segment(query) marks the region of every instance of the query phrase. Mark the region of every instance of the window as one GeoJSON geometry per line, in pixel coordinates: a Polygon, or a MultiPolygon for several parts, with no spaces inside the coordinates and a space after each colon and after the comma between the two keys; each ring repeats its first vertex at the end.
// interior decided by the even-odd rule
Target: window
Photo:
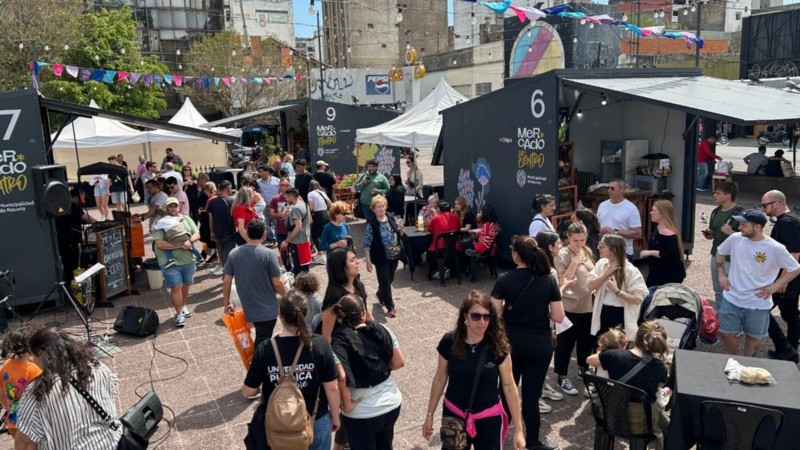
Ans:
{"type": "Polygon", "coordinates": [[[742,12],[736,12],[735,16],[735,20],[742,20],[742,12]]]}
{"type": "Polygon", "coordinates": [[[454,85],[453,88],[455,90],[466,97],[472,97],[472,86],[470,85],[454,85]]]}
{"type": "Polygon", "coordinates": [[[475,95],[478,96],[486,94],[491,93],[492,89],[491,82],[487,82],[489,83],[477,83],[475,86],[475,95]]]}

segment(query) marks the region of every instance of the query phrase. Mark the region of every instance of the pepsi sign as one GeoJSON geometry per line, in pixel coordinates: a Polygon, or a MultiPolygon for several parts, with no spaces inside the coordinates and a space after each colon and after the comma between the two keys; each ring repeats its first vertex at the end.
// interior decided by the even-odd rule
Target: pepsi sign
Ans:
{"type": "Polygon", "coordinates": [[[391,86],[388,75],[366,75],[366,95],[391,95],[391,86]]]}

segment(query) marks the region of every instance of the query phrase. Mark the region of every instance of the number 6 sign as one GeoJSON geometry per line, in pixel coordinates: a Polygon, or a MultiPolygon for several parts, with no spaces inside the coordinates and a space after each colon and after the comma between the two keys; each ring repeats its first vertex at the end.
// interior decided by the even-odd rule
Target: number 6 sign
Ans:
{"type": "Polygon", "coordinates": [[[540,97],[544,95],[542,89],[538,89],[533,92],[531,99],[531,110],[534,118],[540,118],[544,115],[545,111],[545,102],[540,97]]]}

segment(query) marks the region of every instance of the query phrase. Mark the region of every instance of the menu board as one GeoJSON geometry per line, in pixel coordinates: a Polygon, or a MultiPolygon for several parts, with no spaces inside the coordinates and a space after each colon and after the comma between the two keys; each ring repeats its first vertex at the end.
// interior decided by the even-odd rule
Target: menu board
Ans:
{"type": "Polygon", "coordinates": [[[100,293],[102,300],[106,300],[110,297],[124,291],[129,291],[130,287],[127,263],[128,259],[126,242],[123,226],[118,226],[97,232],[98,261],[106,267],[100,273],[100,293]]]}
{"type": "Polygon", "coordinates": [[[564,186],[559,188],[556,200],[556,214],[560,215],[565,214],[570,214],[575,211],[578,199],[577,194],[577,185],[572,185],[570,186],[564,186]]]}

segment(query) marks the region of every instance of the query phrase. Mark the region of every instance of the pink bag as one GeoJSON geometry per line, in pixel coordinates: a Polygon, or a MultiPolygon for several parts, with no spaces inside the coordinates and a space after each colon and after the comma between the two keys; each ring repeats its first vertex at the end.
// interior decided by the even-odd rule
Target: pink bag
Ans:
{"type": "Polygon", "coordinates": [[[710,345],[716,343],[718,339],[719,325],[719,320],[717,312],[707,299],[701,296],[701,311],[699,327],[699,336],[703,342],[710,345]]]}

